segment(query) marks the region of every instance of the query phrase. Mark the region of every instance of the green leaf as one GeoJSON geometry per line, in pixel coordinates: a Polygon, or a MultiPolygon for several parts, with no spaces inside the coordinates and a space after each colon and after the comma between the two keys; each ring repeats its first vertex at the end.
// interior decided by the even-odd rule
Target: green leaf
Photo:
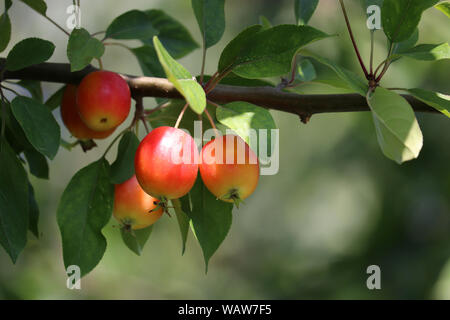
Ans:
{"type": "Polygon", "coordinates": [[[390,57],[392,59],[403,56],[415,59],[417,60],[434,61],[445,59],[450,59],[450,48],[447,42],[440,44],[422,44],[409,49],[406,49],[402,51],[399,51],[390,57]]]}
{"type": "MultiPolygon", "coordinates": [[[[258,87],[274,87],[274,84],[266,80],[254,79],[249,79],[240,77],[234,73],[230,73],[224,78],[220,81],[220,84],[237,86],[258,87]]],[[[211,76],[205,74],[204,78],[204,82],[206,82],[210,80],[211,76]]],[[[201,77],[198,77],[198,81],[199,79],[201,77]]]]}
{"type": "Polygon", "coordinates": [[[296,20],[298,25],[304,25],[308,24],[309,21],[317,7],[319,0],[295,0],[295,14],[296,20]]]}
{"type": "Polygon", "coordinates": [[[191,213],[189,194],[179,199],[172,199],[171,201],[175,211],[180,231],[182,243],[182,256],[185,251],[187,238],[189,230],[190,220],[189,216],[187,215],[191,213]]]}
{"type": "Polygon", "coordinates": [[[143,229],[133,230],[128,230],[124,228],[120,228],[121,232],[122,239],[125,245],[132,251],[139,256],[141,255],[144,246],[153,230],[153,225],[143,229]]]}
{"type": "Polygon", "coordinates": [[[71,65],[71,70],[72,72],[81,70],[90,64],[93,58],[100,58],[104,53],[105,49],[103,43],[97,39],[92,37],[91,36],[88,31],[82,28],[74,28],[70,36],[67,47],[67,55],[71,65]]]}
{"type": "Polygon", "coordinates": [[[25,157],[29,166],[30,173],[34,175],[35,177],[43,179],[49,179],[49,168],[47,160],[42,154],[33,149],[25,149],[24,152],[25,157]]]}
{"type": "Polygon", "coordinates": [[[393,48],[392,54],[396,54],[394,53],[405,51],[410,49],[415,46],[419,38],[419,32],[417,28],[415,30],[409,38],[401,42],[396,43],[393,48]]]}
{"type": "Polygon", "coordinates": [[[325,33],[308,26],[280,25],[270,29],[255,33],[248,30],[249,34],[242,37],[242,34],[238,36],[243,38],[233,43],[229,43],[232,47],[229,52],[238,54],[227,54],[219,64],[219,71],[225,69],[233,69],[233,72],[242,77],[247,78],[260,78],[278,76],[288,73],[291,69],[292,59],[299,49],[312,42],[328,37],[325,33]]]}
{"type": "Polygon", "coordinates": [[[143,40],[148,39],[158,34],[157,30],[153,26],[151,21],[149,17],[145,12],[137,10],[133,10],[126,12],[115,19],[113,21],[108,27],[106,31],[105,38],[120,39],[141,39],[143,40]]]}
{"type": "Polygon", "coordinates": [[[19,70],[27,67],[47,61],[52,55],[54,51],[55,47],[53,43],[49,41],[37,38],[28,38],[21,41],[14,46],[9,53],[7,57],[6,64],[6,69],[13,71],[19,70]]]}
{"type": "Polygon", "coordinates": [[[45,103],[46,106],[51,110],[53,110],[59,107],[61,103],[65,88],[67,87],[65,86],[63,86],[56,91],[49,97],[45,103]]]}
{"type": "Polygon", "coordinates": [[[165,76],[164,70],[159,62],[157,53],[153,47],[148,45],[145,45],[140,47],[131,49],[131,50],[137,59],[140,66],[144,75],[146,76],[161,77],[165,76]]]}
{"type": "Polygon", "coordinates": [[[6,103],[5,123],[6,127],[5,133],[11,146],[16,152],[16,153],[20,153],[25,150],[29,149],[34,151],[34,148],[27,139],[23,130],[19,123],[17,121],[12,113],[10,105],[6,103]]]}
{"type": "Polygon", "coordinates": [[[384,32],[391,42],[400,42],[408,39],[417,27],[420,21],[423,11],[435,5],[440,0],[384,0],[381,15],[384,32]]]}
{"type": "Polygon", "coordinates": [[[222,37],[225,30],[225,15],[224,6],[225,0],[192,0],[192,7],[200,29],[205,46],[206,49],[216,44],[222,37]]]}
{"type": "Polygon", "coordinates": [[[116,161],[111,165],[111,179],[112,183],[116,184],[120,184],[131,178],[135,174],[134,162],[134,158],[135,154],[140,142],[136,135],[130,131],[124,134],[121,139],[119,143],[116,161]]]}
{"type": "Polygon", "coordinates": [[[450,2],[446,1],[440,3],[436,5],[435,4],[435,8],[442,12],[443,13],[448,17],[450,18],[450,2]]]}
{"type": "Polygon", "coordinates": [[[0,203],[0,243],[5,249],[14,263],[25,246],[27,241],[28,219],[28,191],[28,182],[27,177],[22,165],[5,139],[0,138],[0,203]]]}
{"type": "Polygon", "coordinates": [[[179,89],[180,93],[184,96],[189,105],[192,110],[198,114],[202,113],[206,107],[206,97],[205,92],[200,84],[196,80],[190,79],[182,79],[178,81],[179,89]]]}
{"type": "Polygon", "coordinates": [[[312,64],[310,60],[306,59],[302,59],[301,61],[297,63],[297,67],[296,80],[303,81],[301,82],[306,82],[311,81],[315,79],[317,75],[313,64],[312,64]]]}
{"type": "Polygon", "coordinates": [[[33,9],[39,13],[45,16],[46,15],[47,7],[45,1],[41,0],[19,0],[26,4],[33,9]]]}
{"type": "Polygon", "coordinates": [[[21,126],[28,140],[34,147],[38,151],[51,159],[54,158],[58,150],[60,142],[60,128],[48,107],[30,98],[21,96],[17,96],[11,103],[11,108],[14,116],[21,126]]]}
{"type": "Polygon", "coordinates": [[[379,86],[372,95],[368,96],[367,100],[373,115],[378,141],[384,154],[389,158],[395,161],[399,164],[417,158],[423,145],[423,136],[413,110],[406,100],[401,96],[396,93],[380,87],[379,86]]]}
{"type": "Polygon", "coordinates": [[[259,129],[264,129],[268,130],[267,135],[267,156],[271,157],[271,135],[270,130],[277,128],[273,118],[268,110],[246,102],[242,102],[233,102],[225,105],[221,108],[216,108],[216,116],[218,121],[222,124],[233,130],[238,135],[246,142],[247,142],[253,151],[258,154],[259,149],[258,149],[260,137],[259,129]],[[252,130],[256,130],[256,134],[257,140],[250,139],[252,130]]]}
{"type": "Polygon", "coordinates": [[[12,5],[12,0],[5,0],[4,2],[5,12],[7,12],[12,5]]]}
{"type": "Polygon", "coordinates": [[[99,262],[102,258],[107,245],[106,240],[102,233],[102,229],[107,224],[111,217],[113,209],[114,195],[114,186],[110,182],[108,162],[103,158],[77,172],[70,181],[63,194],[58,207],[57,216],[58,223],[62,238],[64,263],[66,268],[71,265],[76,265],[80,267],[82,276],[88,274],[99,262]]]}
{"type": "Polygon", "coordinates": [[[266,30],[271,28],[273,27],[272,23],[264,16],[262,14],[259,18],[259,24],[262,26],[262,30],[266,30]]]}
{"type": "Polygon", "coordinates": [[[22,80],[16,83],[18,85],[26,89],[30,94],[32,98],[42,103],[43,101],[43,93],[42,89],[41,82],[32,80],[22,80]]]}
{"type": "Polygon", "coordinates": [[[217,200],[215,196],[210,193],[204,185],[201,179],[199,177],[190,192],[190,196],[192,201],[192,210],[189,214],[191,221],[191,226],[195,235],[199,242],[203,252],[205,263],[206,271],[207,273],[209,260],[221,244],[227,235],[232,223],[232,214],[233,204],[217,200]]]}
{"type": "MultiPolygon", "coordinates": [[[[182,58],[200,46],[196,42],[192,37],[188,30],[179,22],[168,15],[164,11],[155,9],[146,11],[154,28],[158,31],[158,37],[171,56],[177,59],[182,58]]],[[[151,36],[143,42],[149,45],[153,44],[151,36]]]]}
{"type": "Polygon", "coordinates": [[[186,100],[189,104],[192,110],[199,114],[202,113],[206,106],[206,96],[202,87],[198,84],[196,80],[193,80],[191,74],[180,64],[172,58],[156,36],[153,38],[154,46],[158,55],[158,58],[165,72],[168,79],[186,100]]]}
{"type": "Polygon", "coordinates": [[[28,184],[29,190],[28,195],[29,217],[29,230],[34,234],[36,238],[39,238],[39,233],[38,224],[40,212],[39,214],[39,208],[35,198],[34,190],[31,184],[29,182],[28,184]]]}
{"type": "Polygon", "coordinates": [[[0,16],[0,52],[4,51],[8,45],[11,37],[11,24],[9,16],[5,13],[0,16]]]}
{"type": "Polygon", "coordinates": [[[306,57],[310,57],[322,64],[325,65],[334,71],[343,81],[347,83],[349,87],[355,91],[363,96],[365,96],[368,89],[368,86],[366,82],[358,76],[352,72],[346,69],[335,64],[330,60],[326,58],[319,56],[305,50],[301,50],[301,55],[306,57]]]}
{"type": "Polygon", "coordinates": [[[407,90],[412,95],[418,99],[434,108],[450,118],[450,96],[440,93],[426,90],[418,88],[417,88],[407,90]]]}
{"type": "Polygon", "coordinates": [[[265,29],[260,25],[255,25],[247,28],[237,35],[234,39],[229,42],[223,51],[220,57],[218,68],[218,72],[223,72],[227,69],[231,69],[241,54],[241,52],[245,46],[247,46],[251,43],[251,39],[258,33],[265,29]]]}

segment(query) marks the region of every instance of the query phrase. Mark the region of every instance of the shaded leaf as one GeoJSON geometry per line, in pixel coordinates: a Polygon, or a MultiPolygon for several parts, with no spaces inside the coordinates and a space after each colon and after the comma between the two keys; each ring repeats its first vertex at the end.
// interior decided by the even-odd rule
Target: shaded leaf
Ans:
{"type": "MultiPolygon", "coordinates": [[[[146,11],[154,28],[158,31],[158,37],[171,56],[178,59],[183,57],[199,47],[196,41],[192,37],[188,30],[179,22],[168,15],[164,11],[155,9],[146,11]]],[[[144,42],[149,45],[153,45],[152,37],[148,37],[144,42]]]]}
{"type": "Polygon", "coordinates": [[[47,7],[45,1],[41,0],[19,0],[26,4],[33,9],[39,13],[45,16],[46,15],[47,7]]]}
{"type": "Polygon", "coordinates": [[[305,50],[302,50],[301,53],[302,56],[310,57],[314,59],[320,63],[332,69],[343,81],[347,83],[349,87],[355,91],[363,96],[365,96],[368,89],[368,86],[366,82],[358,76],[352,72],[344,68],[337,65],[333,62],[327,58],[321,57],[305,50]]]}
{"type": "Polygon", "coordinates": [[[219,70],[225,69],[232,69],[234,73],[245,78],[260,78],[278,76],[288,73],[291,69],[292,59],[299,49],[315,41],[328,37],[325,33],[308,26],[280,25],[270,29],[252,33],[247,29],[250,34],[231,45],[233,46],[232,55],[221,56],[221,63],[219,63],[219,70]]]}
{"type": "Polygon", "coordinates": [[[8,14],[5,13],[0,16],[0,52],[4,51],[8,45],[11,37],[11,23],[8,14]]]}
{"type": "Polygon", "coordinates": [[[80,267],[81,271],[81,275],[85,275],[91,271],[100,261],[105,251],[107,243],[105,238],[102,233],[102,229],[107,224],[111,217],[113,209],[114,193],[114,186],[111,184],[109,174],[109,165],[106,160],[102,158],[77,172],[72,178],[65,190],[60,201],[57,213],[57,219],[62,238],[64,263],[66,268],[71,265],[76,265],[80,267]]]}
{"type": "Polygon", "coordinates": [[[22,80],[16,83],[18,85],[26,89],[30,94],[32,98],[42,103],[43,101],[43,93],[42,89],[41,82],[32,80],[22,80]]]}
{"type": "Polygon", "coordinates": [[[19,70],[27,67],[33,65],[41,63],[47,61],[52,55],[54,51],[55,47],[53,43],[49,41],[37,38],[27,38],[17,43],[11,50],[8,54],[6,61],[6,69],[13,71],[19,70]]]}
{"type": "Polygon", "coordinates": [[[205,47],[208,48],[216,44],[222,37],[225,30],[225,15],[224,6],[225,0],[191,0],[192,5],[194,12],[196,18],[205,43],[205,47]]]}
{"type": "Polygon", "coordinates": [[[35,177],[43,179],[49,179],[49,168],[47,160],[42,154],[33,149],[25,149],[24,152],[25,157],[29,166],[30,173],[34,175],[35,177]]]}
{"type": "Polygon", "coordinates": [[[433,61],[444,59],[450,59],[450,48],[447,42],[440,44],[423,44],[407,49],[396,52],[391,58],[392,59],[403,56],[411,58],[418,60],[433,61]]]}
{"type": "Polygon", "coordinates": [[[14,263],[26,245],[27,239],[28,221],[29,217],[28,198],[29,189],[28,188],[28,180],[24,168],[6,140],[0,138],[0,208],[0,243],[4,248],[14,263]]]}
{"type": "Polygon", "coordinates": [[[81,70],[90,64],[93,58],[100,58],[104,53],[105,49],[103,43],[97,39],[91,36],[88,31],[82,28],[74,28],[70,36],[67,47],[67,55],[71,65],[71,70],[72,72],[81,70]]]}
{"type": "Polygon", "coordinates": [[[259,18],[259,24],[262,26],[262,30],[266,30],[271,28],[273,27],[272,23],[264,16],[262,14],[259,18]]]}
{"type": "Polygon", "coordinates": [[[295,0],[295,14],[296,20],[298,25],[304,25],[308,24],[309,21],[317,7],[319,0],[295,0]]]}
{"type": "Polygon", "coordinates": [[[400,42],[406,40],[411,36],[419,24],[423,11],[435,5],[440,0],[384,0],[381,13],[383,28],[385,34],[391,42],[400,42]]]}
{"type": "Polygon", "coordinates": [[[302,59],[301,61],[297,63],[297,67],[296,80],[302,81],[303,82],[307,82],[312,80],[316,78],[316,72],[314,66],[309,59],[302,59]]]}
{"type": "Polygon", "coordinates": [[[159,62],[157,53],[153,46],[145,45],[131,50],[137,59],[140,66],[144,75],[146,76],[161,77],[165,76],[164,70],[159,62]]]}
{"type": "Polygon", "coordinates": [[[134,162],[134,158],[135,154],[140,142],[136,135],[130,131],[124,134],[120,140],[118,148],[117,157],[115,161],[111,166],[111,179],[112,183],[116,184],[120,184],[131,178],[135,174],[134,162]]]}
{"type": "Polygon", "coordinates": [[[28,182],[29,191],[28,195],[29,217],[29,230],[34,234],[36,238],[39,238],[39,233],[38,224],[40,212],[39,214],[39,208],[35,198],[34,190],[31,184],[29,183],[28,182]]]}
{"type": "Polygon", "coordinates": [[[58,150],[60,142],[60,128],[48,107],[30,98],[21,96],[17,96],[11,103],[11,109],[16,119],[21,126],[28,140],[34,147],[38,151],[51,159],[54,158],[58,150]]]}
{"type": "Polygon", "coordinates": [[[106,31],[105,38],[122,39],[141,39],[143,40],[148,39],[158,34],[157,30],[153,26],[151,21],[149,17],[145,12],[137,10],[132,10],[127,12],[126,12],[114,19],[108,27],[106,31]]]}
{"type": "Polygon", "coordinates": [[[121,228],[121,236],[124,243],[129,249],[139,256],[141,255],[144,246],[152,232],[154,226],[150,226],[144,229],[132,230],[128,230],[124,228],[121,228]]]}
{"type": "Polygon", "coordinates": [[[417,158],[423,145],[423,136],[413,110],[406,100],[401,96],[396,93],[380,87],[378,87],[374,93],[368,97],[367,101],[372,112],[378,140],[381,148],[386,157],[395,161],[399,164],[417,158]]]}
{"type": "Polygon", "coordinates": [[[61,103],[65,88],[67,87],[65,86],[63,86],[56,91],[49,97],[45,103],[46,106],[51,110],[53,110],[59,107],[61,103]]]}
{"type": "Polygon", "coordinates": [[[231,226],[232,220],[232,214],[233,204],[217,200],[215,196],[210,193],[204,185],[200,177],[199,177],[196,182],[190,193],[192,204],[192,210],[189,214],[193,231],[196,237],[199,242],[203,252],[205,263],[206,271],[207,273],[209,260],[221,244],[227,235],[231,226]]]}
{"type": "Polygon", "coordinates": [[[180,232],[182,243],[182,256],[185,251],[187,238],[189,230],[190,220],[189,215],[191,211],[190,205],[189,194],[179,199],[172,199],[171,201],[175,211],[180,232]]]}
{"type": "Polygon", "coordinates": [[[412,95],[418,99],[434,108],[442,113],[448,117],[450,117],[450,96],[440,93],[426,90],[418,88],[417,88],[407,90],[412,95]]]}

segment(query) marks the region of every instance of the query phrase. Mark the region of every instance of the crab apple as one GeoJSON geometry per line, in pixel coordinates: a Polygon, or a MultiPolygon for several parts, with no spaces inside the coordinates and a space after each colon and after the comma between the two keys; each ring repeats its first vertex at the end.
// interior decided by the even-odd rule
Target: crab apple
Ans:
{"type": "Polygon", "coordinates": [[[147,194],[140,186],[135,175],[128,180],[115,186],[114,211],[113,210],[114,217],[126,227],[135,230],[145,228],[153,224],[161,217],[164,212],[164,209],[158,205],[159,200],[147,194]]]}
{"type": "Polygon", "coordinates": [[[258,158],[245,141],[239,137],[234,135],[225,135],[212,140],[205,145],[201,152],[201,162],[199,166],[201,176],[204,183],[208,190],[218,198],[227,202],[233,202],[238,206],[240,202],[248,197],[253,193],[257,186],[259,178],[259,165],[258,158]]]}
{"type": "Polygon", "coordinates": [[[86,126],[80,117],[78,113],[76,102],[76,97],[77,87],[73,85],[67,85],[64,91],[61,103],[60,111],[63,122],[71,134],[78,139],[83,141],[91,139],[103,139],[109,136],[114,132],[115,128],[107,131],[98,131],[92,130],[86,126]]]}
{"type": "Polygon", "coordinates": [[[135,157],[135,168],[137,178],[142,188],[149,194],[162,200],[175,199],[179,198],[187,194],[194,185],[198,172],[198,150],[194,140],[190,135],[182,130],[171,127],[163,126],[152,130],[141,142],[137,150],[135,157]]]}
{"type": "Polygon", "coordinates": [[[122,123],[127,117],[130,111],[131,103],[131,97],[130,90],[127,83],[121,76],[116,73],[108,71],[97,71],[90,73],[84,77],[79,86],[77,92],[77,102],[79,114],[84,122],[90,129],[98,131],[106,131],[116,127],[122,123]]]}

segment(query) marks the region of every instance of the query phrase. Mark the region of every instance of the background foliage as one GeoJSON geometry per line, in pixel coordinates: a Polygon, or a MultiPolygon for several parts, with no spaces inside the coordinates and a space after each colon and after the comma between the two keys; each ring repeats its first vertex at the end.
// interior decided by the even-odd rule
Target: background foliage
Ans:
{"type": "MultiPolygon", "coordinates": [[[[399,166],[382,155],[377,144],[371,116],[367,113],[316,115],[306,127],[294,116],[271,111],[280,129],[280,171],[278,175],[262,177],[258,190],[233,217],[233,226],[228,237],[210,262],[209,273],[205,277],[201,249],[189,234],[185,255],[180,259],[180,243],[175,220],[165,216],[155,227],[141,258],[137,257],[123,245],[116,221],[111,221],[104,231],[109,243],[105,256],[97,268],[83,279],[81,292],[66,290],[60,238],[55,217],[59,200],[71,177],[81,168],[98,159],[109,141],[99,142],[100,148],[85,154],[79,149],[70,153],[62,148],[53,160],[49,181],[32,179],[41,214],[39,229],[42,238],[38,241],[30,237],[27,247],[14,266],[4,251],[0,249],[0,298],[258,298],[450,298],[450,232],[450,174],[445,170],[450,160],[450,131],[448,120],[444,116],[422,114],[418,116],[425,139],[425,145],[418,159],[399,166]],[[382,291],[367,291],[365,269],[372,264],[380,265],[382,272],[382,291]]],[[[225,44],[247,26],[258,23],[260,14],[264,15],[274,24],[296,21],[292,1],[227,1],[226,8],[227,27],[223,39],[208,51],[207,73],[212,74],[225,44]]],[[[358,73],[358,67],[336,2],[322,0],[309,24],[322,30],[340,35],[310,46],[311,50],[325,56],[358,73]]],[[[420,87],[448,93],[449,60],[439,61],[432,64],[405,59],[394,64],[388,75],[382,80],[384,85],[404,83],[406,87],[420,87]]],[[[65,44],[65,35],[23,5],[17,2],[9,11],[13,21],[13,38],[5,52],[21,39],[34,36],[65,44]]],[[[95,9],[89,8],[90,3],[82,2],[82,25],[88,30],[101,30],[120,14],[131,9],[127,3],[96,0],[95,9]]],[[[186,25],[198,43],[202,41],[189,1],[180,0],[162,1],[133,1],[133,7],[141,10],[162,9],[186,25]]],[[[447,17],[437,10],[427,10],[421,22],[419,39],[426,43],[438,43],[450,36],[447,17]]],[[[139,64],[123,48],[109,47],[103,59],[105,67],[129,74],[140,74],[139,64]]],[[[356,35],[367,57],[369,50],[369,35],[359,1],[347,1],[356,35]]],[[[66,18],[65,9],[72,1],[51,1],[47,13],[64,26],[66,18]]],[[[200,50],[180,61],[195,75],[200,69],[201,54],[200,50]]],[[[303,86],[299,91],[322,93],[338,92],[329,86],[303,86]]],[[[376,43],[377,61],[385,58],[385,40],[380,36],[376,43]]],[[[51,61],[66,61],[66,53],[64,45],[56,47],[51,61]]],[[[48,97],[58,86],[44,85],[44,97],[48,97]]],[[[62,137],[70,140],[68,132],[62,129],[62,137]]],[[[152,99],[145,99],[145,105],[153,103],[152,99]]],[[[317,65],[318,72],[328,72],[317,65]]],[[[116,155],[112,154],[107,157],[113,161],[116,155]]],[[[54,112],[59,122],[59,112],[54,112]]]]}

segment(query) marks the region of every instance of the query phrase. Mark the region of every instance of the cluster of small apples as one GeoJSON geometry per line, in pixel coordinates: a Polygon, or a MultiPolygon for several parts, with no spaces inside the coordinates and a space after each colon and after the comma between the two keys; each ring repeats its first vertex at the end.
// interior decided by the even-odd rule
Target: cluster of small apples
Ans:
{"type": "MultiPolygon", "coordinates": [[[[238,204],[255,191],[259,177],[259,164],[257,156],[240,137],[232,135],[219,136],[207,143],[200,152],[192,136],[178,128],[164,126],[153,129],[141,142],[135,154],[135,175],[128,180],[115,186],[114,216],[123,226],[130,230],[144,229],[154,223],[168,210],[167,201],[184,197],[193,187],[199,171],[205,186],[217,199],[238,204]]],[[[128,116],[131,105],[131,94],[127,83],[119,74],[107,71],[96,71],[85,76],[78,87],[69,84],[65,89],[61,105],[61,114],[64,123],[73,136],[82,141],[105,138],[111,135],[115,130],[128,116]]]]}
{"type": "Polygon", "coordinates": [[[82,141],[86,141],[92,139],[103,139],[111,135],[115,130],[127,117],[130,111],[131,105],[131,96],[129,86],[121,76],[116,73],[108,71],[98,71],[90,73],[84,77],[78,87],[74,85],[68,85],[64,91],[61,106],[61,116],[65,125],[72,135],[82,141]]]}
{"type": "Polygon", "coordinates": [[[116,187],[114,216],[126,226],[134,230],[148,227],[159,219],[167,209],[167,201],[185,196],[193,188],[200,170],[200,175],[207,189],[220,200],[237,204],[252,194],[256,188],[259,178],[259,163],[256,155],[240,137],[232,135],[219,136],[209,142],[204,146],[199,154],[197,146],[192,136],[182,130],[173,127],[163,126],[152,130],[141,142],[136,152],[135,159],[135,176],[116,187]]]}

